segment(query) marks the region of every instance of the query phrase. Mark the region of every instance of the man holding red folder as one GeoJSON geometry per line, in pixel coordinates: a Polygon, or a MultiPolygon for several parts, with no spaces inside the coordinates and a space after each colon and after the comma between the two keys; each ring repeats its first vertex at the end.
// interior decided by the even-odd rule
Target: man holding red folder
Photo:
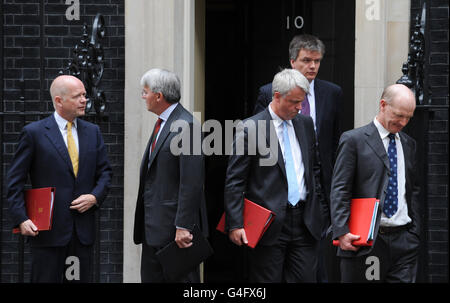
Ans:
{"type": "Polygon", "coordinates": [[[341,258],[341,278],[343,282],[367,282],[372,281],[395,282],[415,282],[420,230],[419,200],[419,188],[416,176],[416,141],[401,131],[413,115],[415,108],[415,97],[411,90],[404,85],[396,84],[385,88],[379,103],[379,112],[373,121],[367,125],[344,133],[341,137],[332,181],[331,200],[331,213],[333,233],[333,239],[339,240],[338,254],[341,258]],[[360,239],[361,235],[352,234],[349,229],[349,223],[351,205],[350,201],[357,198],[379,198],[379,209],[376,219],[373,242],[371,246],[355,246],[353,241],[360,239]],[[369,268],[379,272],[379,280],[366,273],[373,260],[378,260],[379,268],[369,268]]]}
{"type": "Polygon", "coordinates": [[[318,255],[318,245],[323,225],[321,211],[325,201],[320,182],[320,169],[317,157],[316,142],[313,120],[308,116],[299,115],[305,95],[309,90],[308,80],[296,69],[286,69],[276,74],[272,83],[273,100],[266,109],[243,122],[244,127],[242,131],[237,130],[233,145],[233,153],[229,158],[224,190],[225,228],[229,233],[230,240],[237,245],[247,245],[248,241],[243,220],[244,208],[244,197],[273,212],[276,216],[254,249],[249,249],[250,282],[316,282],[318,255]],[[243,139],[243,152],[239,152],[239,141],[243,139]],[[274,156],[275,161],[266,161],[274,156]]]}
{"type": "Polygon", "coordinates": [[[85,114],[86,100],[86,91],[82,82],[76,77],[61,74],[51,83],[50,92],[55,110],[54,114],[42,120],[28,124],[23,128],[14,157],[8,172],[8,189],[7,196],[10,214],[14,227],[19,227],[22,235],[30,236],[32,260],[31,269],[31,282],[46,282],[57,283],[63,281],[67,256],[77,257],[79,266],[79,282],[89,282],[91,271],[93,245],[95,236],[95,212],[106,197],[111,179],[111,170],[107,157],[106,148],[98,126],[78,118],[85,114]],[[25,206],[24,187],[29,176],[33,188],[55,187],[54,206],[51,231],[39,231],[34,223],[28,217],[25,206]]]}

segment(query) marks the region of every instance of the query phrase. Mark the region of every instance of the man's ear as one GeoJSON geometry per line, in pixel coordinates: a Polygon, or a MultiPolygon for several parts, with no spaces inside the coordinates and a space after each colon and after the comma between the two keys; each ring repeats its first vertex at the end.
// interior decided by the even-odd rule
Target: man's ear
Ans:
{"type": "Polygon", "coordinates": [[[294,64],[295,60],[290,60],[290,64],[292,69],[294,69],[294,64]]]}
{"type": "Polygon", "coordinates": [[[280,99],[281,97],[281,93],[277,91],[275,91],[273,95],[273,99],[276,100],[280,99]]]}
{"type": "Polygon", "coordinates": [[[54,100],[55,106],[60,107],[62,106],[63,98],[60,96],[55,96],[54,100]]]}
{"type": "Polygon", "coordinates": [[[157,100],[157,102],[160,102],[161,101],[163,96],[161,92],[154,93],[158,96],[156,96],[157,100]]]}

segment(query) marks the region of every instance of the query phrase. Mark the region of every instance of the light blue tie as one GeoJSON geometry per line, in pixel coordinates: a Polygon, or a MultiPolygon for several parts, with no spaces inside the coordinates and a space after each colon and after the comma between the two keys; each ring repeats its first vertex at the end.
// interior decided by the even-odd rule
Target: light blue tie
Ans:
{"type": "Polygon", "coordinates": [[[296,175],[294,162],[293,160],[290,142],[288,134],[287,126],[287,122],[283,120],[283,130],[284,152],[286,174],[288,183],[288,199],[289,203],[295,206],[298,202],[300,198],[300,192],[296,175]]]}

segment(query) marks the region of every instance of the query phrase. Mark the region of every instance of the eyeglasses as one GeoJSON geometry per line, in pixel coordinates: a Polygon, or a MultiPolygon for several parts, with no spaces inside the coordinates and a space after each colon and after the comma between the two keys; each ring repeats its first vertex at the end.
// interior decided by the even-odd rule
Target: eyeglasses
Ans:
{"type": "Polygon", "coordinates": [[[144,88],[141,93],[142,96],[145,97],[149,95],[149,91],[148,93],[144,88]]]}

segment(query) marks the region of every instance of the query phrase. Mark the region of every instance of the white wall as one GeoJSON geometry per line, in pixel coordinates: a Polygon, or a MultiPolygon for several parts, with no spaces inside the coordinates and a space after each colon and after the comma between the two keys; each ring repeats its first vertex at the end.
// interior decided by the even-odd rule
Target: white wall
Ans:
{"type": "Polygon", "coordinates": [[[402,75],[401,69],[403,62],[407,61],[409,34],[410,0],[356,0],[355,21],[355,104],[354,118],[355,127],[363,126],[372,120],[378,111],[379,100],[384,87],[395,83],[402,75]]]}

